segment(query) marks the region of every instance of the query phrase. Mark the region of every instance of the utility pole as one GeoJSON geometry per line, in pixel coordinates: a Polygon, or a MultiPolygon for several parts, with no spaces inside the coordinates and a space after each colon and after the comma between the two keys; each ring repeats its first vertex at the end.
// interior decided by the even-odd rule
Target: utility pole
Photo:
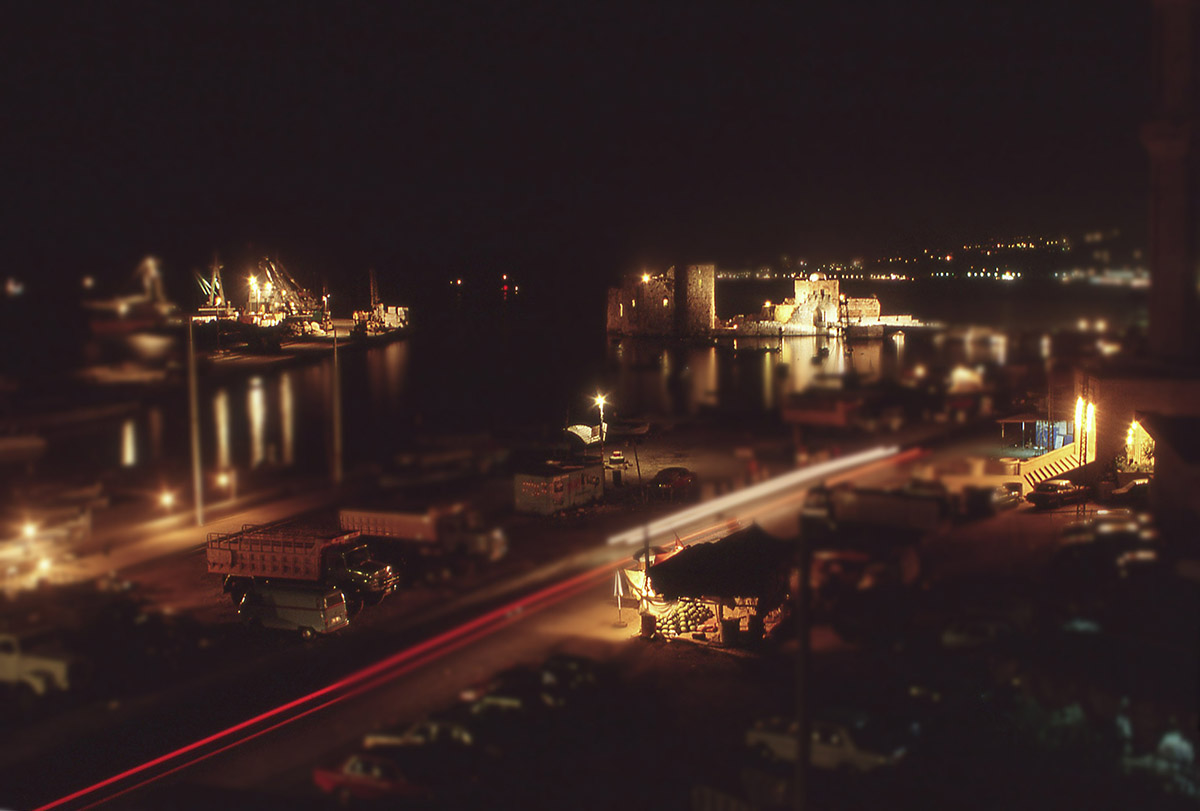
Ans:
{"type": "Polygon", "coordinates": [[[196,525],[203,526],[203,489],[198,404],[198,390],[193,331],[193,319],[189,315],[187,323],[188,385],[189,409],[189,427],[192,463],[193,495],[196,525]]]}
{"type": "Polygon", "coordinates": [[[797,752],[794,780],[793,808],[797,811],[804,811],[806,807],[807,780],[809,767],[811,739],[808,711],[808,694],[807,675],[810,643],[809,600],[810,552],[802,530],[798,542],[798,574],[799,580],[796,591],[794,609],[798,638],[796,669],[796,690],[797,752]]]}
{"type": "Polygon", "coordinates": [[[643,485],[637,449],[639,443],[636,438],[633,443],[633,448],[635,459],[635,465],[637,470],[639,491],[641,493],[643,505],[646,501],[646,494],[643,485]]]}
{"type": "Polygon", "coordinates": [[[343,450],[340,373],[337,334],[336,327],[333,331],[332,398],[333,437],[332,464],[332,478],[334,485],[340,485],[343,478],[343,463],[342,454],[343,450]]]}

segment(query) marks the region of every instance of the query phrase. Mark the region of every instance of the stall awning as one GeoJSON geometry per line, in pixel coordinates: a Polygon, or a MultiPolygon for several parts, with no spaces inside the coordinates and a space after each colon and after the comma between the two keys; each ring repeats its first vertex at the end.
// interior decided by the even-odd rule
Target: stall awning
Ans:
{"type": "Polygon", "coordinates": [[[794,555],[795,543],[769,535],[755,524],[715,542],[688,547],[666,560],[652,566],[649,571],[652,589],[667,599],[676,599],[680,597],[717,598],[757,597],[785,593],[788,574],[794,555]]]}
{"type": "Polygon", "coordinates": [[[1026,413],[1012,416],[1002,417],[995,420],[998,423],[1035,423],[1039,421],[1045,421],[1047,418],[1045,414],[1026,413]]]}

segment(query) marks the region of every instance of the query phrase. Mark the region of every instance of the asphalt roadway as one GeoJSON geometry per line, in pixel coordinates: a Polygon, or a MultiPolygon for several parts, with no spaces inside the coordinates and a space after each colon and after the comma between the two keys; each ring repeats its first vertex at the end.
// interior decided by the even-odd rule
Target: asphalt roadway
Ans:
{"type": "MultiPolygon", "coordinates": [[[[292,646],[256,648],[252,659],[225,663],[213,672],[194,673],[193,684],[164,685],[163,690],[125,702],[108,714],[98,709],[76,713],[74,719],[57,719],[34,729],[16,746],[0,747],[0,760],[8,777],[21,783],[7,783],[21,803],[45,802],[62,793],[138,765],[140,759],[163,753],[221,728],[220,722],[246,718],[345,676],[352,666],[367,666],[398,645],[414,644],[503,600],[505,596],[527,592],[603,566],[613,567],[633,550],[600,544],[606,527],[627,526],[631,516],[627,511],[614,511],[580,520],[576,525],[544,524],[539,545],[573,533],[582,550],[561,560],[564,549],[527,548],[528,558],[517,554],[505,579],[480,582],[478,591],[452,596],[434,591],[424,594],[424,602],[408,612],[387,601],[341,638],[320,641],[333,656],[292,646]],[[72,762],[70,784],[51,763],[72,762]],[[251,687],[230,700],[223,695],[240,683],[251,687]],[[208,713],[196,706],[215,703],[208,713]],[[259,690],[265,682],[277,689],[259,690]]],[[[781,534],[792,521],[804,488],[798,483],[781,504],[778,491],[767,495],[775,516],[764,516],[768,530],[772,520],[783,522],[781,534]]],[[[151,566],[183,567],[194,574],[181,576],[183,581],[203,578],[203,558],[195,552],[157,559],[151,566]]],[[[235,639],[231,650],[245,652],[247,641],[235,639]]],[[[721,523],[706,534],[716,538],[727,526],[721,523]]],[[[171,539],[186,549],[187,536],[171,539]]],[[[611,588],[611,578],[606,576],[602,588],[611,588]]],[[[710,520],[702,514],[696,522],[710,520]]]]}

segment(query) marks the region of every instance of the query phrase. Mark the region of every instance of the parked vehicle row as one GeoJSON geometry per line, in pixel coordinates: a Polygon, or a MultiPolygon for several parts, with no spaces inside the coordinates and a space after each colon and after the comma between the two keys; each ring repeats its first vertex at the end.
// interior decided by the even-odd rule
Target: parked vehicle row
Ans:
{"type": "MultiPolygon", "coordinates": [[[[897,765],[906,755],[915,735],[913,728],[905,729],[862,712],[820,707],[810,724],[809,757],[811,765],[819,769],[858,772],[866,772],[897,765]]],[[[760,758],[769,763],[796,763],[799,747],[797,719],[776,716],[757,721],[745,734],[745,745],[760,758]]]]}
{"type": "Polygon", "coordinates": [[[435,798],[454,804],[456,798],[465,798],[479,782],[499,780],[508,754],[528,755],[530,749],[561,738],[554,730],[581,700],[606,682],[599,664],[582,657],[556,653],[537,666],[508,668],[463,690],[456,705],[432,717],[412,723],[372,730],[365,735],[360,748],[333,767],[319,767],[313,771],[314,786],[345,804],[361,801],[387,801],[435,798]]]}

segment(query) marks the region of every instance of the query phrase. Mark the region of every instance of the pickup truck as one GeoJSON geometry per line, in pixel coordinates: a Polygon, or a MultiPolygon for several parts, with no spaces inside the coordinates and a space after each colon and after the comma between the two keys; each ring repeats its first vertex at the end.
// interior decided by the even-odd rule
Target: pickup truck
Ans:
{"type": "Polygon", "coordinates": [[[23,693],[41,697],[68,690],[72,682],[71,676],[76,664],[74,657],[59,647],[53,636],[46,632],[24,634],[0,633],[0,682],[23,693]]]}

